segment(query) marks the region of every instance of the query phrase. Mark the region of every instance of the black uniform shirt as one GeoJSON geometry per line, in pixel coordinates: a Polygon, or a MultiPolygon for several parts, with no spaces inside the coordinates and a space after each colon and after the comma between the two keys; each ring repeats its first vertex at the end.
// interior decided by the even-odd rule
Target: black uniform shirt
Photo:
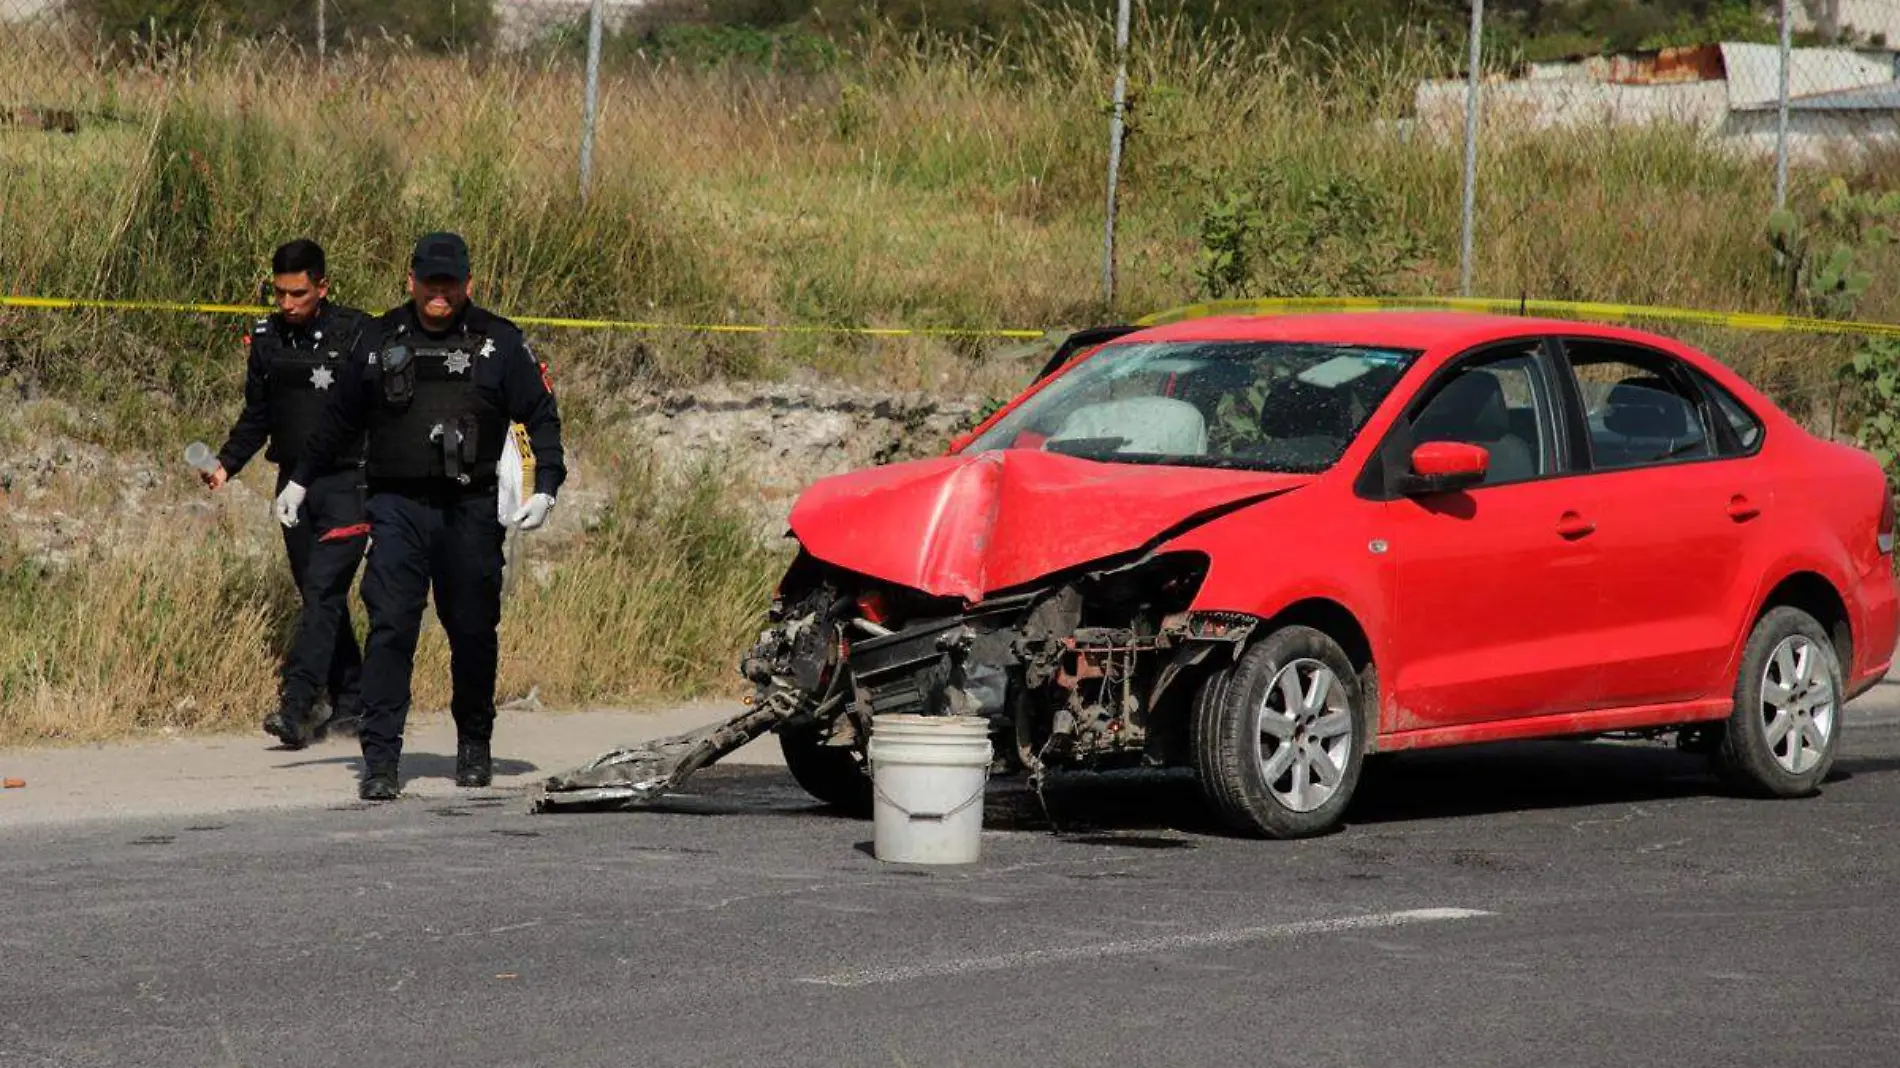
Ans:
{"type": "Polygon", "coordinates": [[[306,487],[343,443],[364,432],[372,406],[382,403],[381,371],[372,358],[401,331],[439,340],[457,334],[484,336],[495,343],[497,358],[475,363],[475,389],[511,422],[521,423],[527,430],[534,462],[534,492],[554,496],[566,478],[558,409],[543,366],[537,361],[514,323],[476,306],[467,304],[446,332],[424,331],[411,301],[370,322],[361,333],[332,398],[292,477],[306,487]]]}
{"type": "Polygon", "coordinates": [[[243,409],[216,457],[229,476],[235,476],[270,439],[269,461],[278,462],[282,455],[295,455],[303,443],[279,443],[271,435],[271,362],[277,348],[352,352],[365,324],[370,321],[367,314],[354,308],[324,301],[320,303],[317,314],[309,324],[291,324],[280,311],[256,322],[245,339],[249,349],[243,409]],[[288,444],[289,452],[280,454],[280,446],[288,444]]]}

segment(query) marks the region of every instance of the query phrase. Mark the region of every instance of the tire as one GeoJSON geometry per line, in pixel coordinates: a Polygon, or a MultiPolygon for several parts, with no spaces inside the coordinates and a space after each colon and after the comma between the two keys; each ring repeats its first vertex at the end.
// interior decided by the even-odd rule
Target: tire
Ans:
{"type": "Polygon", "coordinates": [[[1337,827],[1360,779],[1370,732],[1356,673],[1340,646],[1320,631],[1298,626],[1281,629],[1246,651],[1234,668],[1212,675],[1197,698],[1192,725],[1192,750],[1201,788],[1220,820],[1234,831],[1251,837],[1294,838],[1322,834],[1337,827]],[[1324,675],[1323,692],[1315,692],[1315,681],[1324,675]]]}
{"type": "Polygon", "coordinates": [[[1786,798],[1813,794],[1830,771],[1839,747],[1845,697],[1841,667],[1829,634],[1813,617],[1793,607],[1773,607],[1758,621],[1747,642],[1735,688],[1733,711],[1723,727],[1712,758],[1719,775],[1733,788],[1753,796],[1786,798]]]}
{"type": "Polygon", "coordinates": [[[788,770],[801,788],[818,800],[858,817],[866,817],[871,813],[873,803],[872,782],[862,755],[855,748],[825,745],[815,726],[802,726],[779,731],[779,742],[788,770]]]}

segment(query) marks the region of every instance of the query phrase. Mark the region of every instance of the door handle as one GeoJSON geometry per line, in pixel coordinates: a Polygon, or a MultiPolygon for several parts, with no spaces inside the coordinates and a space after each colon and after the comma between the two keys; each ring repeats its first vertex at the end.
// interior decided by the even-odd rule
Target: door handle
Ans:
{"type": "Polygon", "coordinates": [[[1557,533],[1566,539],[1575,540],[1592,534],[1596,528],[1595,524],[1573,511],[1566,511],[1559,519],[1557,525],[1557,533]]]}
{"type": "Polygon", "coordinates": [[[1737,494],[1730,498],[1727,508],[1727,515],[1736,522],[1746,522],[1758,516],[1761,511],[1760,507],[1743,494],[1737,494]]]}

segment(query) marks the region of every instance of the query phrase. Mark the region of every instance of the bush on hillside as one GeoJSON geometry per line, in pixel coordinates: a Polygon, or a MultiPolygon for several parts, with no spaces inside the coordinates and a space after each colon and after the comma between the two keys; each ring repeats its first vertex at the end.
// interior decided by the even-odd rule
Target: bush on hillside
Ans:
{"type": "MultiPolygon", "coordinates": [[[[1487,5],[1487,49],[1495,55],[1540,59],[1569,54],[1644,49],[1721,40],[1773,40],[1772,0],[1492,0],[1487,5]]],[[[642,13],[648,26],[680,22],[764,28],[801,24],[847,34],[874,26],[960,38],[1005,39],[1033,33],[1043,13],[1062,10],[1099,17],[1114,10],[1106,0],[654,0],[642,13]]],[[[1468,27],[1469,0],[1184,0],[1166,5],[1136,3],[1137,18],[1180,18],[1192,29],[1231,25],[1249,38],[1327,41],[1342,37],[1387,38],[1403,30],[1424,30],[1440,40],[1463,41],[1468,27]]]]}
{"type": "MultiPolygon", "coordinates": [[[[68,10],[107,41],[163,48],[221,33],[242,38],[280,38],[311,48],[317,43],[315,5],[307,0],[67,0],[68,10]]],[[[433,52],[459,52],[484,46],[493,41],[498,20],[491,0],[405,0],[400,5],[370,0],[327,0],[325,29],[329,44],[397,42],[433,52]]]]}

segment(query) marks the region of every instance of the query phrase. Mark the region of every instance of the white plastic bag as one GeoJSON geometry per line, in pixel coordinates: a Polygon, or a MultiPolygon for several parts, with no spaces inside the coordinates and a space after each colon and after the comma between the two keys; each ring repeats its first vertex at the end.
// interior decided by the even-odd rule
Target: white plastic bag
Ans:
{"type": "Polygon", "coordinates": [[[521,508],[524,498],[524,466],[522,454],[519,448],[516,435],[511,427],[505,441],[503,450],[497,465],[498,481],[498,518],[503,525],[512,527],[514,514],[521,508]]]}
{"type": "Polygon", "coordinates": [[[522,535],[514,527],[514,516],[525,500],[525,490],[531,468],[531,459],[525,457],[521,448],[522,429],[518,424],[510,426],[497,467],[498,482],[497,497],[498,518],[505,529],[503,548],[504,563],[503,576],[503,595],[511,594],[519,569],[519,545],[522,535]]]}

